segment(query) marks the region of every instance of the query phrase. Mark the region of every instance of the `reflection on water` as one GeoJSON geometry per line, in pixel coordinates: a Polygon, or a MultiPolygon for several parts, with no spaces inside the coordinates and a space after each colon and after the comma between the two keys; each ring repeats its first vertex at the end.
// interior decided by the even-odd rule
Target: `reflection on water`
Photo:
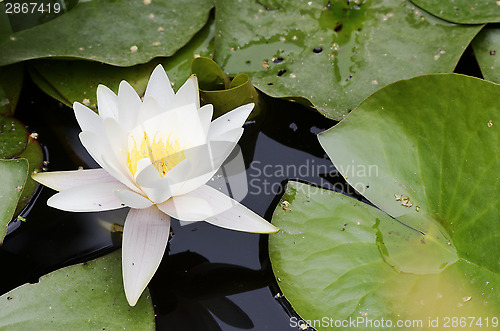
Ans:
{"type": "Polygon", "coordinates": [[[202,255],[187,251],[181,253],[170,255],[164,261],[152,280],[150,286],[153,296],[153,300],[158,308],[157,312],[159,324],[174,330],[221,330],[213,315],[226,324],[243,329],[250,329],[255,326],[247,313],[231,300],[227,296],[254,290],[268,286],[273,282],[274,278],[270,270],[256,270],[236,265],[224,263],[212,263],[202,255]]]}

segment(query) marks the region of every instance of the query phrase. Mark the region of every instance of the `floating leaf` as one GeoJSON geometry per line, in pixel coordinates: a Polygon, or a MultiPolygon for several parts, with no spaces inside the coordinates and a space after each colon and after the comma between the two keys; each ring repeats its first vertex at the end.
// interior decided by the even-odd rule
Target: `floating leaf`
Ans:
{"type": "Polygon", "coordinates": [[[34,193],[38,184],[28,177],[34,170],[42,167],[44,155],[40,145],[34,138],[28,136],[28,132],[24,124],[14,118],[0,115],[0,160],[2,163],[0,171],[0,245],[3,240],[8,223],[26,206],[34,193]]]}
{"type": "Polygon", "coordinates": [[[65,329],[120,330],[124,329],[143,330],[155,330],[154,312],[149,291],[145,291],[135,307],[129,307],[125,297],[121,272],[121,250],[92,261],[64,268],[51,273],[40,278],[39,282],[35,284],[25,284],[7,293],[0,297],[0,328],[4,330],[65,329]]]}
{"type": "MultiPolygon", "coordinates": [[[[66,57],[85,59],[121,66],[130,66],[141,63],[145,63],[158,56],[170,56],[187,43],[205,24],[213,4],[212,0],[184,0],[181,6],[175,1],[130,1],[118,2],[111,0],[81,2],[74,8],[58,18],[44,24],[3,37],[0,41],[0,66],[31,59],[51,57],[66,57]]],[[[4,21],[8,19],[6,14],[0,18],[4,21]]]]}
{"type": "Polygon", "coordinates": [[[95,110],[97,102],[96,91],[99,84],[105,85],[117,92],[120,81],[125,80],[131,84],[141,96],[144,92],[149,78],[155,66],[162,63],[176,91],[189,77],[191,60],[199,54],[210,55],[209,45],[213,39],[213,20],[210,20],[204,28],[185,46],[176,52],[173,56],[166,58],[157,58],[148,63],[131,67],[117,67],[100,63],[87,61],[39,60],[30,63],[29,71],[32,78],[38,86],[48,94],[70,107],[76,101],[83,103],[95,110]]]}
{"type": "Polygon", "coordinates": [[[0,158],[6,159],[11,158],[18,155],[26,148],[28,140],[28,132],[25,126],[18,120],[14,118],[9,117],[0,115],[0,158]]]}
{"type": "Polygon", "coordinates": [[[500,121],[497,109],[500,86],[475,78],[453,74],[422,76],[394,83],[376,92],[360,104],[348,117],[331,129],[319,135],[320,142],[339,172],[343,175],[349,184],[376,206],[379,210],[333,192],[293,184],[281,201],[287,201],[288,212],[279,205],[272,222],[281,229],[281,234],[270,236],[270,254],[281,288],[299,314],[306,319],[315,319],[322,316],[333,316],[340,320],[359,317],[426,320],[438,317],[442,327],[445,316],[492,318],[499,315],[500,297],[496,291],[500,282],[499,248],[500,220],[498,212],[500,183],[500,131],[495,124],[500,121]]]}
{"type": "MultiPolygon", "coordinates": [[[[280,228],[280,232],[269,237],[269,250],[273,269],[282,293],[300,316],[318,330],[338,329],[343,330],[376,329],[372,326],[384,320],[381,329],[396,328],[398,321],[415,321],[410,325],[406,325],[410,330],[430,329],[429,324],[438,318],[440,328],[446,323],[446,317],[467,320],[467,327],[471,322],[468,316],[475,317],[471,329],[479,322],[486,324],[485,317],[491,323],[499,314],[500,300],[496,289],[500,283],[500,275],[461,258],[452,264],[448,264],[456,259],[455,248],[436,240],[435,234],[422,233],[393,219],[382,211],[339,193],[295,182],[289,182],[285,193],[273,215],[272,223],[280,228]],[[405,268],[390,267],[395,262],[406,263],[405,268]]],[[[299,323],[292,319],[291,323],[299,323]]],[[[443,238],[439,232],[437,236],[443,238]]]]}
{"type": "Polygon", "coordinates": [[[482,0],[478,1],[462,0],[442,0],[438,1],[430,0],[410,0],[416,5],[436,16],[451,22],[466,24],[473,24],[495,22],[500,22],[500,2],[493,0],[482,0]]]}
{"type": "Polygon", "coordinates": [[[21,90],[24,70],[22,64],[17,64],[15,65],[0,67],[0,114],[10,116],[12,116],[16,107],[19,97],[21,90]]]}
{"type": "Polygon", "coordinates": [[[452,72],[465,48],[481,28],[481,26],[460,26],[443,21],[414,6],[408,1],[393,0],[371,1],[350,1],[338,0],[321,2],[305,1],[243,1],[221,0],[217,2],[216,21],[217,30],[215,46],[215,59],[228,74],[249,73],[253,84],[260,90],[271,96],[292,99],[302,97],[298,101],[310,103],[327,116],[336,119],[341,119],[362,100],[381,87],[398,80],[426,73],[452,72]]]}
{"type": "Polygon", "coordinates": [[[248,75],[243,73],[238,75],[231,80],[213,60],[205,57],[199,57],[192,60],[191,70],[193,74],[196,74],[199,80],[200,94],[200,98],[203,104],[214,104],[214,117],[220,116],[242,105],[250,103],[255,103],[255,107],[250,116],[252,120],[261,110],[262,106],[257,92],[253,86],[248,75]]]}
{"type": "Polygon", "coordinates": [[[500,83],[500,28],[488,28],[490,27],[483,29],[473,41],[472,45],[474,53],[484,78],[493,82],[500,83]]]}
{"type": "Polygon", "coordinates": [[[0,245],[1,245],[6,234],[8,224],[11,220],[15,211],[28,175],[28,162],[26,159],[6,160],[0,160],[0,240],[0,245]]]}

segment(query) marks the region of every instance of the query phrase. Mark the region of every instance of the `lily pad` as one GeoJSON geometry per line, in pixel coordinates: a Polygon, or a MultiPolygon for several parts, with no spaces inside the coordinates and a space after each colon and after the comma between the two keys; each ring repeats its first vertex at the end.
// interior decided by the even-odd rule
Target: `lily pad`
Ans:
{"type": "Polygon", "coordinates": [[[2,244],[7,230],[7,226],[14,214],[23,190],[26,181],[28,176],[28,162],[26,159],[4,160],[0,160],[0,240],[0,245],[2,244]]]}
{"type": "Polygon", "coordinates": [[[123,80],[129,82],[141,96],[144,92],[148,81],[155,66],[162,63],[175,90],[179,89],[190,75],[191,61],[195,56],[203,55],[210,56],[210,45],[213,40],[214,32],[213,18],[211,19],[203,29],[197,33],[189,43],[179,50],[171,57],[154,59],[148,63],[131,67],[118,67],[90,61],[41,60],[37,60],[30,63],[29,72],[36,84],[46,93],[70,107],[76,101],[83,103],[95,110],[97,105],[96,92],[98,84],[106,85],[117,93],[119,84],[123,80]]]}
{"type": "MultiPolygon", "coordinates": [[[[273,224],[280,227],[280,232],[269,237],[269,250],[273,269],[282,293],[303,320],[318,330],[403,329],[404,322],[409,330],[425,330],[452,324],[451,316],[473,329],[482,323],[498,323],[500,300],[496,289],[500,283],[500,274],[460,258],[456,259],[455,247],[436,240],[436,236],[443,238],[440,233],[422,233],[392,218],[380,210],[339,193],[295,182],[289,182],[286,191],[273,215],[273,224]],[[399,269],[401,261],[405,263],[405,268],[399,269]]],[[[292,317],[291,323],[306,325],[299,319],[292,317]]]]}
{"type": "Polygon", "coordinates": [[[61,269],[44,276],[35,284],[25,284],[7,293],[0,297],[0,329],[5,330],[65,329],[120,330],[125,329],[140,330],[155,330],[155,317],[150,295],[147,289],[135,307],[130,307],[126,300],[122,283],[121,266],[121,251],[117,251],[95,260],[61,269]]]}
{"type": "Polygon", "coordinates": [[[15,110],[19,97],[21,91],[24,69],[22,64],[17,64],[15,65],[0,67],[0,114],[10,116],[12,116],[15,110]]]}
{"type": "Polygon", "coordinates": [[[242,105],[254,102],[255,106],[249,118],[254,119],[260,112],[263,106],[256,90],[253,86],[248,75],[244,73],[239,74],[231,80],[212,59],[204,57],[198,57],[193,60],[191,66],[191,72],[197,75],[199,80],[200,94],[200,99],[203,104],[212,104],[214,107],[214,117],[218,117],[242,105]]]}
{"type": "Polygon", "coordinates": [[[23,188],[21,196],[19,199],[14,215],[18,215],[22,210],[29,202],[36,190],[39,184],[31,178],[31,174],[36,171],[38,172],[42,170],[43,166],[44,158],[44,154],[42,148],[36,139],[30,136],[28,142],[26,149],[19,155],[19,158],[26,159],[29,165],[28,172],[29,176],[27,178],[23,188]]]}
{"type": "Polygon", "coordinates": [[[474,53],[484,78],[493,82],[500,83],[500,29],[487,27],[480,32],[477,37],[473,40],[472,45],[474,53]]]}
{"type": "Polygon", "coordinates": [[[338,0],[321,2],[313,1],[245,1],[217,0],[215,58],[227,74],[234,75],[241,72],[248,73],[253,84],[260,90],[271,96],[295,99],[300,96],[299,102],[310,103],[327,116],[338,120],[342,118],[365,98],[378,89],[395,81],[427,73],[441,73],[452,72],[464,50],[482,26],[462,26],[443,21],[416,7],[408,1],[393,0],[371,1],[350,1],[338,0]]]}
{"type": "Polygon", "coordinates": [[[41,147],[34,137],[28,135],[25,125],[15,118],[0,115],[0,160],[2,163],[0,171],[0,196],[4,196],[0,199],[0,244],[2,243],[8,223],[26,206],[36,190],[38,184],[32,180],[29,176],[34,170],[40,170],[43,164],[43,152],[41,147]]]}
{"type": "Polygon", "coordinates": [[[438,1],[430,0],[410,0],[416,5],[422,8],[432,14],[447,21],[464,24],[471,24],[500,22],[500,4],[498,1],[490,0],[481,0],[477,1],[463,0],[442,0],[438,1]]]}
{"type": "MultiPolygon", "coordinates": [[[[273,217],[273,224],[281,228],[281,234],[270,236],[270,256],[281,288],[299,314],[305,319],[312,320],[322,316],[330,316],[340,320],[357,317],[375,319],[416,319],[427,323],[437,317],[442,328],[446,316],[475,317],[475,322],[500,315],[500,297],[496,290],[500,280],[499,250],[500,220],[498,212],[500,183],[500,131],[495,124],[500,120],[497,108],[500,86],[483,80],[454,74],[422,76],[394,83],[378,91],[361,103],[348,117],[331,129],[318,135],[320,142],[339,172],[345,177],[346,181],[380,210],[333,192],[295,185],[289,188],[273,217]]],[[[429,328],[428,323],[418,328],[429,328]]]]}
{"type": "MultiPolygon", "coordinates": [[[[14,33],[0,40],[0,66],[31,59],[53,57],[76,58],[97,61],[119,66],[130,66],[141,63],[145,63],[158,56],[170,56],[187,43],[206,23],[213,4],[213,0],[191,0],[183,1],[181,6],[177,1],[132,1],[118,2],[110,0],[80,2],[75,7],[63,15],[44,24],[14,33]]],[[[0,18],[4,21],[8,19],[6,14],[0,18]]]]}
{"type": "Polygon", "coordinates": [[[25,126],[18,120],[14,118],[0,115],[0,158],[5,159],[11,158],[16,156],[20,154],[26,148],[28,140],[28,132],[25,126]]]}

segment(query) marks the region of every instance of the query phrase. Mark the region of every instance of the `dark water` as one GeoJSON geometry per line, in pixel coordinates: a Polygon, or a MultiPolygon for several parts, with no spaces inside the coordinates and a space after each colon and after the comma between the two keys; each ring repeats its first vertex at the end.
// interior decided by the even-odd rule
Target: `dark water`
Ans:
{"type": "MultiPolygon", "coordinates": [[[[274,297],[277,288],[271,268],[267,250],[267,235],[250,234],[219,228],[203,222],[181,227],[177,221],[172,221],[173,235],[169,243],[168,252],[149,286],[156,310],[158,330],[238,330],[247,329],[270,330],[291,330],[288,313],[274,297]]],[[[268,99],[266,115],[246,124],[244,135],[240,141],[247,169],[249,192],[242,203],[255,212],[269,220],[282,192],[283,185],[287,179],[297,179],[328,188],[343,182],[319,145],[316,134],[336,124],[314,111],[293,103],[268,99]]],[[[112,233],[102,225],[123,224],[127,209],[96,213],[70,213],[47,207],[46,200],[55,192],[45,188],[27,217],[27,221],[9,234],[0,250],[0,262],[9,271],[0,273],[0,294],[4,293],[26,282],[35,282],[42,275],[65,266],[98,257],[120,247],[121,239],[119,233],[112,233]]],[[[28,125],[30,130],[39,132],[39,140],[49,151],[49,170],[73,170],[81,166],[85,168],[97,166],[81,145],[77,137],[79,130],[72,111],[44,94],[26,78],[17,116],[28,125]]]]}

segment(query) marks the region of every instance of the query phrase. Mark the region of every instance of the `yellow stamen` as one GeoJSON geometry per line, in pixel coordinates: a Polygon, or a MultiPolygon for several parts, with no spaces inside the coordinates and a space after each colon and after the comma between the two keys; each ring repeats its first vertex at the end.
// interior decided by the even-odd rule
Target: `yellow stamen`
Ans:
{"type": "Polygon", "coordinates": [[[183,160],[185,159],[184,148],[182,148],[177,140],[172,141],[169,136],[166,142],[163,142],[162,138],[156,140],[156,133],[152,140],[145,131],[138,149],[135,139],[133,137],[133,145],[129,152],[125,152],[127,165],[132,175],[135,176],[137,171],[137,165],[138,161],[144,158],[149,158],[154,167],[156,168],[162,177],[170,170],[183,160]]]}

